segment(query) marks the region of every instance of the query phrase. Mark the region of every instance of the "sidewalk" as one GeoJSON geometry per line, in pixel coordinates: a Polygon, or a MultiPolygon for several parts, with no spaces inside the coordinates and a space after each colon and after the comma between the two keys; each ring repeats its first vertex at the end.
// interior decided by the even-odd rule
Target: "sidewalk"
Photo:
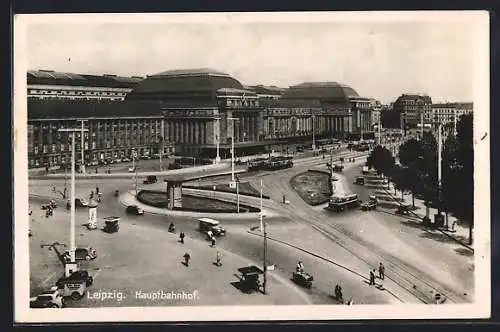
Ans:
{"type": "MultiPolygon", "coordinates": [[[[162,176],[177,175],[181,174],[187,176],[188,178],[191,174],[193,178],[199,177],[203,177],[208,175],[213,176],[220,174],[226,174],[227,172],[216,172],[219,171],[230,169],[230,164],[224,163],[219,163],[221,164],[199,166],[174,170],[144,172],[138,172],[137,175],[143,177],[151,175],[162,176]]],[[[79,173],[75,174],[75,179],[88,178],[100,179],[103,178],[121,178],[125,177],[128,178],[132,177],[136,174],[132,172],[124,172],[105,174],[107,173],[91,173],[89,172],[84,174],[79,173]]],[[[70,178],[70,174],[65,175],[64,173],[61,174],[49,174],[30,176],[30,179],[59,179],[70,178]]]]}
{"type": "MultiPolygon", "coordinates": [[[[306,304],[310,303],[308,296],[288,280],[273,272],[268,273],[268,294],[254,293],[248,295],[239,289],[238,269],[252,264],[261,265],[217,246],[213,248],[206,242],[187,237],[184,244],[178,243],[179,235],[173,234],[143,225],[137,224],[122,223],[118,233],[108,234],[99,230],[89,231],[77,222],[77,244],[85,243],[93,246],[98,251],[98,257],[93,261],[81,263],[83,269],[87,269],[94,277],[94,283],[81,301],[69,303],[69,307],[109,307],[201,305],[259,305],[306,304]],[[121,293],[120,298],[98,298],[104,293],[121,293]],[[221,252],[223,265],[219,266],[214,265],[217,251],[221,252]],[[188,267],[183,264],[183,256],[187,251],[191,257],[188,267]],[[171,294],[192,294],[191,298],[173,298],[171,294]],[[160,297],[150,298],[154,294],[159,294],[160,297]]],[[[68,242],[69,228],[67,224],[67,212],[59,212],[49,219],[31,223],[34,235],[30,240],[30,294],[34,296],[39,290],[52,286],[59,276],[63,275],[63,269],[54,252],[40,247],[40,243],[68,242]]]]}
{"type": "MultiPolygon", "coordinates": [[[[461,224],[459,220],[451,214],[448,215],[448,220],[449,230],[437,228],[437,230],[472,251],[474,250],[468,243],[469,233],[469,229],[461,224]]],[[[406,194],[404,197],[404,201],[401,201],[401,193],[399,190],[395,196],[394,193],[394,187],[392,183],[390,185],[390,189],[384,186],[384,191],[395,201],[400,205],[404,204],[413,207],[412,194],[406,194]]],[[[412,214],[421,221],[426,215],[426,207],[423,201],[415,197],[415,210],[410,210],[411,215],[412,214]]],[[[430,207],[429,210],[429,217],[433,222],[434,214],[437,214],[437,209],[430,207]]]]}

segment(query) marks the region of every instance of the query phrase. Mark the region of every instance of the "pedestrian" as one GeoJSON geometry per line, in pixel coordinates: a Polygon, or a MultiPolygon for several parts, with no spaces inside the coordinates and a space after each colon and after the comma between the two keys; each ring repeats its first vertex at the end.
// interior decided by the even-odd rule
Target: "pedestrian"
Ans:
{"type": "Polygon", "coordinates": [[[216,260],[216,265],[218,266],[222,266],[222,260],[221,255],[219,251],[217,251],[216,260]]]}
{"type": "Polygon", "coordinates": [[[189,261],[191,257],[189,253],[186,252],[183,257],[184,257],[185,265],[188,266],[189,266],[189,261]]]}
{"type": "Polygon", "coordinates": [[[375,269],[371,270],[370,271],[370,280],[369,285],[372,286],[370,285],[375,285],[375,269]]]}
{"type": "Polygon", "coordinates": [[[98,168],[96,166],[95,171],[96,175],[98,172],[98,168]]]}
{"type": "Polygon", "coordinates": [[[184,239],[185,235],[182,231],[180,234],[180,241],[183,245],[184,243],[184,239]]]}
{"type": "Polygon", "coordinates": [[[382,280],[384,280],[385,276],[385,268],[382,262],[380,262],[379,267],[379,278],[382,280]]]}
{"type": "Polygon", "coordinates": [[[98,196],[99,194],[99,188],[100,187],[96,186],[96,191],[95,191],[98,196]]]}
{"type": "Polygon", "coordinates": [[[211,247],[215,247],[216,243],[216,240],[214,236],[212,236],[211,241],[211,247]]]}

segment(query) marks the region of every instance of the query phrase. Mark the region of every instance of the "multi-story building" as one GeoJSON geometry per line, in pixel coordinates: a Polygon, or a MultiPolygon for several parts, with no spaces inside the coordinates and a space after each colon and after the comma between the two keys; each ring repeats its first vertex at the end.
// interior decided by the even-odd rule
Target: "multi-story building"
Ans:
{"type": "Polygon", "coordinates": [[[382,105],[379,101],[374,99],[370,99],[370,100],[372,111],[371,115],[372,113],[371,119],[372,125],[376,125],[380,124],[381,118],[382,105]]]}
{"type": "Polygon", "coordinates": [[[425,124],[430,124],[433,126],[440,124],[452,123],[459,120],[461,116],[467,114],[472,113],[473,109],[473,103],[469,102],[461,103],[453,102],[455,103],[439,103],[433,104],[431,110],[427,112],[424,117],[425,124]]]}
{"type": "Polygon", "coordinates": [[[174,70],[148,76],[135,85],[123,101],[99,100],[68,100],[63,96],[51,100],[31,98],[28,102],[28,154],[30,167],[62,164],[68,161],[70,154],[67,134],[58,132],[58,128],[81,127],[88,129],[83,138],[77,134],[77,159],[80,159],[82,144],[84,149],[85,163],[95,164],[108,159],[129,157],[134,149],[141,155],[175,153],[183,155],[210,157],[229,157],[233,136],[236,155],[269,151],[277,144],[286,144],[296,142],[311,142],[314,135],[316,139],[337,137],[344,138],[373,135],[371,107],[369,98],[362,98],[350,87],[333,82],[325,83],[304,83],[291,87],[279,98],[264,98],[254,91],[247,89],[237,80],[225,73],[209,69],[188,70],[174,70]]]}
{"type": "Polygon", "coordinates": [[[393,110],[399,115],[400,119],[400,125],[401,129],[406,129],[417,128],[418,124],[420,123],[427,112],[431,111],[432,107],[432,101],[430,96],[424,95],[407,94],[403,94],[394,102],[393,106],[393,110]]]}
{"type": "Polygon", "coordinates": [[[113,75],[91,75],[57,72],[49,70],[30,70],[27,74],[28,100],[46,100],[50,99],[61,100],[85,100],[100,101],[104,100],[111,101],[121,101],[125,99],[126,94],[130,92],[136,84],[142,80],[142,77],[133,76],[131,77],[124,77],[113,75]]]}

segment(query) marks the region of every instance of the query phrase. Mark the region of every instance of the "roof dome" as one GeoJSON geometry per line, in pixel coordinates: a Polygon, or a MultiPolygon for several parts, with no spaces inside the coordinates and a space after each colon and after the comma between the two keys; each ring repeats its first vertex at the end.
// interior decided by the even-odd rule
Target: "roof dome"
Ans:
{"type": "Polygon", "coordinates": [[[339,100],[347,100],[350,98],[355,98],[359,97],[358,93],[352,88],[347,85],[336,83],[338,82],[308,82],[293,86],[292,86],[286,91],[282,97],[282,99],[309,99],[332,100],[332,99],[339,100]]]}
{"type": "Polygon", "coordinates": [[[181,93],[185,95],[191,93],[207,95],[211,95],[216,94],[217,90],[224,88],[243,89],[243,85],[237,80],[225,73],[207,68],[193,69],[171,70],[162,72],[149,76],[138,84],[131,93],[127,95],[127,99],[160,99],[167,98],[173,94],[181,93]]]}

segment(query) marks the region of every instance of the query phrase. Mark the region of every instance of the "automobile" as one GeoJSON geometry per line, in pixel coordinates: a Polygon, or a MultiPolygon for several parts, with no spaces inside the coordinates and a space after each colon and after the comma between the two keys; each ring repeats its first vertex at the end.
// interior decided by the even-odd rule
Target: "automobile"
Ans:
{"type": "Polygon", "coordinates": [[[151,160],[152,159],[151,156],[145,155],[141,157],[141,159],[146,160],[151,160]]]}
{"type": "Polygon", "coordinates": [[[138,215],[142,215],[144,214],[144,210],[141,208],[135,205],[129,205],[131,206],[127,206],[126,211],[127,214],[138,215]]]}
{"type": "Polygon", "coordinates": [[[360,185],[364,185],[365,183],[365,178],[363,177],[358,176],[357,178],[356,176],[355,183],[355,184],[360,185]]]}
{"type": "Polygon", "coordinates": [[[114,233],[119,231],[119,225],[120,217],[114,216],[109,216],[104,218],[105,223],[105,227],[103,229],[104,232],[109,233],[114,233]]]}
{"type": "Polygon", "coordinates": [[[333,167],[333,171],[338,172],[342,172],[344,168],[344,166],[342,165],[334,164],[333,167]]]}
{"type": "Polygon", "coordinates": [[[132,166],[134,167],[129,167],[128,170],[129,173],[132,173],[136,171],[136,166],[132,166]]]}
{"type": "Polygon", "coordinates": [[[296,148],[296,152],[300,153],[304,152],[304,148],[301,146],[300,146],[296,148]]]}
{"type": "Polygon", "coordinates": [[[369,172],[369,167],[367,166],[363,166],[362,170],[362,174],[368,174],[369,172]]]}
{"type": "Polygon", "coordinates": [[[403,215],[409,215],[410,207],[408,205],[404,205],[402,204],[401,206],[400,204],[396,210],[396,214],[403,215]]]}
{"type": "Polygon", "coordinates": [[[312,286],[312,281],[314,280],[313,276],[305,272],[293,272],[292,275],[292,280],[297,284],[307,288],[311,288],[312,286]]]}
{"type": "Polygon", "coordinates": [[[38,295],[30,298],[30,308],[61,308],[65,307],[65,301],[60,291],[56,285],[49,290],[45,291],[38,295]]]}
{"type": "Polygon", "coordinates": [[[147,177],[143,182],[143,184],[152,184],[157,182],[158,180],[156,176],[152,175],[148,176],[147,177]]]}
{"type": "Polygon", "coordinates": [[[58,287],[58,289],[63,289],[65,283],[73,282],[77,282],[84,281],[87,287],[91,286],[93,282],[93,277],[89,274],[87,270],[78,270],[74,272],[68,277],[63,276],[59,278],[56,283],[56,287],[58,287]]]}
{"type": "Polygon", "coordinates": [[[378,204],[378,200],[377,200],[376,196],[370,196],[368,201],[364,202],[360,205],[361,209],[365,211],[371,210],[375,210],[378,204]]]}
{"type": "MultiPolygon", "coordinates": [[[[97,257],[97,253],[95,249],[94,249],[90,246],[80,246],[82,247],[77,247],[75,250],[75,260],[78,261],[88,261],[93,260],[97,257]]],[[[63,260],[66,262],[70,262],[71,259],[69,251],[65,251],[62,255],[63,260]]]]}
{"type": "Polygon", "coordinates": [[[122,157],[122,162],[129,162],[132,160],[130,158],[124,157],[123,159],[122,157]]]}
{"type": "Polygon", "coordinates": [[[75,207],[86,207],[90,204],[89,203],[85,198],[75,198],[75,207]]]}
{"type": "Polygon", "coordinates": [[[182,167],[179,163],[175,162],[174,163],[170,163],[168,166],[168,170],[170,170],[181,169],[182,167]]]}
{"type": "Polygon", "coordinates": [[[226,234],[226,230],[220,226],[220,222],[216,220],[208,218],[200,218],[198,219],[199,225],[199,230],[207,234],[210,230],[214,236],[225,236],[226,234]]]}

